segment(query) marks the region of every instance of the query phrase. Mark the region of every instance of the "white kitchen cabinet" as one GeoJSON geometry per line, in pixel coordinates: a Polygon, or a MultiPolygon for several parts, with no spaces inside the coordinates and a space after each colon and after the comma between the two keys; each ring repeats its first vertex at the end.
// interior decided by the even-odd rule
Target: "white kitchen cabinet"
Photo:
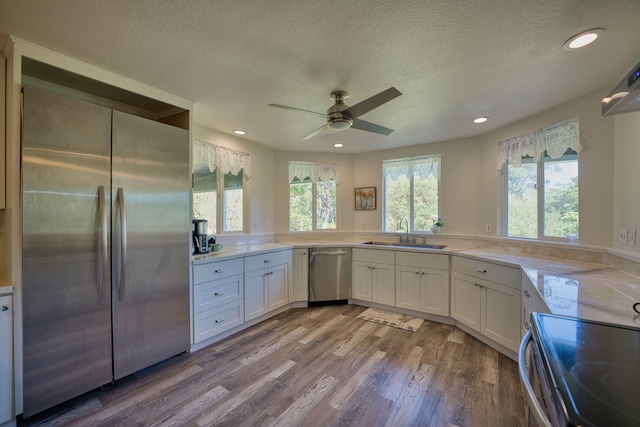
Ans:
{"type": "Polygon", "coordinates": [[[526,324],[530,322],[530,316],[532,312],[550,313],[550,311],[544,302],[539,293],[531,282],[526,274],[522,274],[522,304],[521,333],[522,337],[527,331],[526,324]]]}
{"type": "Polygon", "coordinates": [[[292,262],[292,250],[286,250],[251,256],[246,257],[244,261],[245,265],[245,321],[249,321],[278,308],[285,306],[288,302],[289,276],[289,269],[292,262]]]}
{"type": "Polygon", "coordinates": [[[520,337],[521,303],[521,273],[519,269],[496,264],[453,256],[452,261],[451,286],[451,315],[454,319],[511,350],[517,353],[520,337]]]}
{"type": "Polygon", "coordinates": [[[352,254],[352,298],[359,300],[373,302],[393,306],[395,305],[395,253],[391,251],[360,249],[354,248],[352,254]]]}
{"type": "Polygon", "coordinates": [[[7,422],[13,419],[13,311],[12,295],[0,296],[0,424],[7,422]]]}
{"type": "Polygon", "coordinates": [[[411,252],[397,252],[395,264],[396,284],[396,307],[409,309],[426,313],[449,316],[449,296],[450,292],[449,279],[449,256],[440,254],[422,254],[411,252]]]}
{"type": "Polygon", "coordinates": [[[193,342],[197,343],[244,323],[244,268],[242,258],[223,260],[194,266],[193,275],[194,279],[193,302],[193,323],[194,333],[193,342]]]}
{"type": "Polygon", "coordinates": [[[293,276],[290,285],[290,302],[308,301],[309,260],[309,249],[306,248],[302,249],[293,249],[293,276]]]}

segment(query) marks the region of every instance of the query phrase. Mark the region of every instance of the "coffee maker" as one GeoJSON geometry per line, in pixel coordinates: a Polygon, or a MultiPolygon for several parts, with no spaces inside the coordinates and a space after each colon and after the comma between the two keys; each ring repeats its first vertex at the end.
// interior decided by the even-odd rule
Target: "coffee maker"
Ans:
{"type": "Polygon", "coordinates": [[[207,220],[201,219],[194,219],[193,222],[192,233],[193,231],[193,245],[194,249],[193,254],[205,254],[209,252],[207,240],[207,230],[208,224],[207,220]]]}

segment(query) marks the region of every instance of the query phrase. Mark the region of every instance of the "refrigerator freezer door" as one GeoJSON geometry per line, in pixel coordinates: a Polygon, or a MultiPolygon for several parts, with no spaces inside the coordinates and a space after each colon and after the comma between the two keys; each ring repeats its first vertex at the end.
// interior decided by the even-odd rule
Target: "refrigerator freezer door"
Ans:
{"type": "Polygon", "coordinates": [[[188,131],[128,114],[113,111],[112,173],[113,297],[114,378],[118,379],[172,356],[188,350],[190,342],[189,324],[190,190],[189,143],[188,131]]]}
{"type": "Polygon", "coordinates": [[[110,166],[111,110],[27,86],[24,91],[22,235],[22,295],[23,301],[24,417],[28,416],[88,391],[111,381],[111,312],[109,296],[110,280],[109,237],[101,210],[109,202],[110,166]]]}

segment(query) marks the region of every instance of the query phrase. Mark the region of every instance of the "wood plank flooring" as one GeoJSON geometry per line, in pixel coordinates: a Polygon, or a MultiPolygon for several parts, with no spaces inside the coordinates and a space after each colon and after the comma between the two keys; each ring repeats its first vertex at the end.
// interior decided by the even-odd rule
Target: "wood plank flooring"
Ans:
{"type": "Polygon", "coordinates": [[[357,319],[366,307],[338,305],[301,309],[292,309],[216,344],[194,353],[177,356],[110,385],[20,422],[19,426],[392,426],[524,426],[524,405],[515,362],[453,326],[426,321],[416,333],[357,319]]]}

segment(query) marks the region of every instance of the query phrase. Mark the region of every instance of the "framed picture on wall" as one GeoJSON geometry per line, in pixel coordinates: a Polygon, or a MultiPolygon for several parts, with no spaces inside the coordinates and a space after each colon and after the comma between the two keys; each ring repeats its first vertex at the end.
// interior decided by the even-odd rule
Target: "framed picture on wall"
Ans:
{"type": "Polygon", "coordinates": [[[376,187],[361,187],[359,188],[355,188],[355,210],[376,210],[376,187]]]}

